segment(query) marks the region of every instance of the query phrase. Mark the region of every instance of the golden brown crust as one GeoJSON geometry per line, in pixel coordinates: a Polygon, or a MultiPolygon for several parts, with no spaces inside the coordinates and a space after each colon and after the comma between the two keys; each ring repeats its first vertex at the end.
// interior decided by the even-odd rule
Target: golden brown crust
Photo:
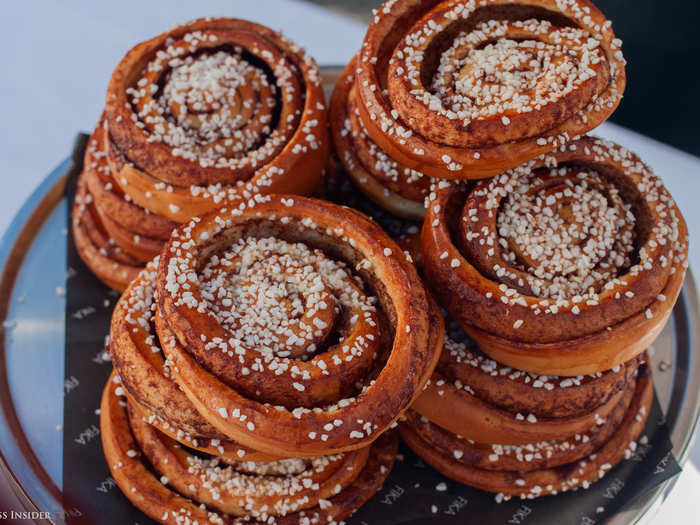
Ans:
{"type": "Polygon", "coordinates": [[[483,178],[502,172],[547,152],[594,128],[608,117],[618,105],[625,87],[625,62],[610,24],[589,0],[533,0],[526,2],[507,0],[489,0],[474,7],[457,2],[409,0],[386,5],[375,14],[367,32],[358,60],[357,86],[362,103],[357,106],[370,136],[390,156],[405,165],[433,177],[452,179],[483,178]],[[466,86],[507,86],[519,74],[533,66],[523,58],[524,69],[514,74],[504,66],[510,62],[496,52],[526,55],[529,51],[516,42],[523,39],[542,43],[554,50],[550,63],[553,69],[566,56],[582,74],[572,81],[573,90],[554,88],[555,80],[544,70],[534,76],[542,83],[541,91],[553,95],[536,104],[528,82],[513,85],[518,97],[506,88],[503,109],[490,99],[482,100],[466,86]],[[479,73],[488,56],[470,63],[469,49],[476,54],[494,53],[497,74],[503,69],[504,80],[479,73]],[[463,109],[453,106],[450,89],[471,101],[463,109]],[[436,89],[433,81],[444,81],[436,89]],[[599,46],[588,47],[593,40],[599,46]],[[535,19],[535,24],[522,22],[535,19]]]}
{"type": "MultiPolygon", "coordinates": [[[[225,205],[261,193],[310,193],[317,187],[331,151],[325,103],[318,66],[303,50],[272,30],[247,21],[225,18],[199,19],[162,34],[131,49],[116,68],[108,85],[105,112],[90,140],[85,156],[85,179],[95,200],[94,207],[106,236],[141,266],[159,254],[175,225],[225,205]]],[[[123,269],[114,269],[123,275],[115,281],[85,246],[80,251],[93,259],[87,265],[101,267],[101,279],[122,290],[128,282],[123,269]]]]}
{"type": "Polygon", "coordinates": [[[639,360],[633,359],[611,370],[575,377],[563,377],[533,374],[502,365],[498,362],[483,355],[478,349],[446,339],[433,381],[438,391],[445,382],[450,382],[457,387],[468,385],[468,392],[487,403],[512,413],[532,414],[538,417],[550,418],[573,417],[592,412],[626,387],[637,371],[639,360]]]}
{"type": "Polygon", "coordinates": [[[82,178],[78,181],[78,188],[72,209],[72,227],[73,237],[78,254],[92,272],[104,283],[108,286],[122,292],[140,270],[140,262],[122,251],[108,236],[99,219],[90,195],[82,178]]]}
{"type": "MultiPolygon", "coordinates": [[[[257,193],[310,193],[317,184],[326,162],[330,148],[324,97],[317,66],[302,50],[279,34],[261,25],[237,19],[218,18],[197,20],[164,33],[131,49],[114,71],[107,91],[105,115],[108,159],[116,181],[139,205],[173,221],[180,222],[214,209],[227,201],[257,193]],[[173,97],[167,110],[176,113],[179,123],[164,120],[155,113],[157,104],[150,86],[158,86],[172,69],[167,61],[155,68],[153,63],[164,60],[160,55],[177,52],[181,64],[186,56],[213,56],[232,46],[245,62],[248,53],[255,55],[254,62],[265,66],[238,66],[247,75],[238,87],[233,100],[219,101],[232,107],[201,108],[201,103],[193,102],[197,90],[211,89],[208,84],[195,85],[183,100],[173,97]],[[193,142],[191,151],[180,140],[202,123],[208,111],[230,111],[222,121],[235,126],[234,116],[243,122],[242,127],[232,132],[235,140],[225,134],[207,143],[193,142]],[[251,142],[251,150],[238,151],[245,140],[251,142]],[[266,75],[275,82],[274,86],[268,82],[266,75]],[[261,137],[257,144],[251,137],[261,137]]],[[[210,132],[202,127],[202,135],[210,132]]],[[[186,73],[196,76],[197,70],[186,73]]]]}
{"type": "Polygon", "coordinates": [[[137,402],[156,414],[175,428],[199,438],[225,439],[225,437],[200,416],[171,378],[171,373],[165,361],[152,320],[157,260],[147,265],[124,292],[116,306],[111,319],[109,349],[114,367],[119,376],[124,387],[137,402]]]}
{"type": "Polygon", "coordinates": [[[98,206],[96,206],[101,222],[110,238],[125,252],[144,264],[150,261],[161,252],[165,244],[164,240],[136,234],[126,229],[110,216],[103,213],[98,206]]]}
{"type": "MultiPolygon", "coordinates": [[[[221,470],[226,468],[225,464],[219,465],[218,461],[198,462],[196,458],[174,440],[164,437],[160,432],[138,417],[129,409],[129,424],[141,452],[158,475],[167,477],[169,483],[177,492],[214,510],[234,516],[261,515],[304,510],[315,507],[339,492],[337,487],[346,487],[356,480],[366,464],[370,450],[366,448],[340,455],[297,461],[297,466],[304,466],[300,473],[293,472],[275,479],[271,476],[251,477],[246,470],[250,470],[255,473],[256,465],[251,465],[251,459],[242,463],[239,475],[234,474],[231,483],[225,480],[217,481],[223,477],[221,470]],[[289,493],[275,494],[273,490],[286,488],[283,483],[294,485],[289,493]],[[239,480],[248,483],[237,490],[225,490],[239,480]],[[261,512],[256,509],[270,509],[261,512]]],[[[233,467],[228,470],[238,472],[239,462],[227,462],[233,467]]]]}
{"type": "Polygon", "coordinates": [[[330,106],[330,120],[334,149],[345,171],[357,187],[374,202],[394,215],[412,220],[422,220],[425,214],[423,202],[429,191],[430,179],[395,162],[383,152],[378,147],[367,134],[357,111],[357,90],[355,83],[356,57],[353,58],[339,77],[331,97],[330,106]]]}
{"type": "Polygon", "coordinates": [[[168,366],[163,355],[153,322],[154,295],[157,258],[144,268],[123,293],[112,315],[109,350],[115,370],[119,376],[134,413],[156,427],[163,433],[189,447],[214,455],[236,460],[255,461],[269,461],[276,458],[268,454],[264,454],[228,439],[199,414],[173,380],[168,366]]]}
{"type": "Polygon", "coordinates": [[[104,151],[104,131],[100,120],[88,141],[84,156],[83,171],[80,176],[79,187],[73,209],[78,221],[73,223],[74,235],[78,253],[92,271],[109,286],[122,292],[141,267],[159,253],[175,224],[159,216],[150,213],[130,200],[114,181],[104,151]]]}
{"type": "Polygon", "coordinates": [[[544,373],[570,376],[593,373],[603,370],[609,370],[634,358],[650,347],[664,328],[673,310],[673,306],[680,293],[685,271],[673,275],[663,293],[670,306],[660,302],[653,302],[648,309],[651,313],[652,319],[648,318],[645,310],[606,330],[576,339],[553,343],[524,343],[507,340],[471,326],[465,326],[465,331],[476,341],[485,353],[502,362],[536,373],[544,373]]]}
{"type": "MultiPolygon", "coordinates": [[[[100,419],[103,448],[113,477],[127,498],[150,517],[161,523],[181,523],[183,519],[196,520],[202,523],[260,523],[256,519],[245,516],[240,518],[218,513],[182,496],[170,487],[187,492],[193,490],[200,495],[207,494],[199,479],[192,479],[191,486],[182,485],[188,473],[182,469],[183,461],[188,463],[187,454],[166,437],[137,420],[132,419],[132,423],[137,425],[141,439],[137,440],[124,402],[119,397],[121,387],[111,379],[106,386],[102,397],[100,419]],[[178,462],[171,469],[185,477],[169,479],[165,477],[158,478],[154,475],[149,458],[161,463],[155,465],[156,470],[164,467],[163,462],[166,457],[178,462]],[[164,453],[155,455],[159,450],[164,453]]],[[[352,514],[378,490],[390,471],[396,454],[397,443],[395,435],[385,434],[366,451],[355,453],[355,457],[366,455],[364,466],[359,473],[342,474],[344,485],[334,484],[327,499],[319,499],[317,506],[303,510],[295,510],[283,504],[284,515],[275,518],[275,522],[289,525],[305,520],[312,525],[341,520],[352,514]],[[340,492],[335,489],[336,485],[340,485],[340,492]]],[[[241,514],[260,516],[266,509],[247,506],[241,514]]],[[[234,504],[228,510],[236,510],[234,504]]],[[[252,483],[256,476],[250,475],[252,483]]],[[[261,493],[258,498],[266,498],[261,493]]]]}
{"type": "MultiPolygon", "coordinates": [[[[507,365],[534,373],[575,376],[609,369],[631,359],[646,349],[662,329],[678,296],[687,264],[687,228],[679,210],[661,183],[635,155],[615,144],[585,136],[541,158],[504,173],[493,179],[472,185],[460,185],[443,182],[435,186],[422,233],[425,277],[436,291],[440,302],[488,355],[507,365]],[[598,177],[610,196],[621,202],[622,217],[616,223],[626,241],[618,246],[614,231],[606,230],[606,239],[590,239],[605,267],[595,267],[590,282],[579,276],[575,282],[567,277],[542,278],[537,267],[519,256],[520,244],[513,249],[512,241],[527,243],[525,234],[501,237],[503,212],[501,207],[520,185],[561,177],[568,187],[573,184],[568,170],[587,170],[582,182],[598,177]],[[617,274],[603,273],[604,268],[614,268],[613,260],[622,263],[617,274]],[[579,286],[580,291],[567,292],[562,286],[579,286]],[[631,249],[626,263],[621,249],[631,249]]],[[[573,208],[562,205],[551,216],[561,219],[570,229],[581,226],[568,213],[573,208]]],[[[522,205],[516,200],[504,220],[517,219],[522,205]]],[[[576,208],[585,228],[589,212],[576,208]]],[[[577,188],[585,201],[587,191],[585,182],[577,188]]],[[[558,207],[557,195],[549,195],[554,205],[558,207]]]]}
{"type": "MultiPolygon", "coordinates": [[[[412,264],[407,261],[398,247],[373,223],[359,213],[317,200],[287,196],[267,196],[192,222],[176,230],[160,261],[157,287],[159,303],[156,325],[166,355],[172,360],[175,379],[198,411],[228,437],[266,453],[291,457],[356,449],[374,441],[419,395],[438,359],[442,340],[442,319],[425,291],[412,264]],[[346,361],[352,366],[356,359],[325,359],[323,350],[307,361],[274,355],[261,361],[260,351],[239,340],[215,315],[208,315],[206,293],[192,277],[217,253],[217,265],[223,248],[261,242],[269,237],[288,243],[304,243],[346,263],[363,282],[358,286],[377,295],[378,308],[365,308],[363,316],[376,333],[368,337],[349,332],[361,346],[381,344],[377,349],[376,370],[362,379],[363,388],[349,396],[332,387],[334,377],[343,377],[346,361]],[[270,367],[283,369],[271,376],[263,372],[270,367]],[[274,406],[265,402],[274,398],[274,406]]],[[[314,323],[321,333],[329,322],[314,323]]],[[[239,263],[231,259],[233,276],[239,263]]],[[[284,247],[293,256],[298,247],[284,247]]],[[[277,247],[278,241],[263,241],[277,247]]],[[[362,297],[358,288],[353,297],[362,297]]],[[[304,256],[305,265],[313,264],[304,256]]],[[[326,350],[339,351],[333,345],[326,350]]],[[[271,252],[267,259],[278,257],[271,252]]]]}
{"type": "MultiPolygon", "coordinates": [[[[494,470],[483,468],[489,465],[480,454],[472,455],[464,445],[464,441],[453,435],[440,433],[442,440],[441,447],[435,447],[430,434],[423,434],[423,428],[402,423],[399,428],[402,438],[424,461],[446,476],[459,482],[484,490],[497,493],[502,497],[517,496],[531,498],[586,487],[600,479],[612,468],[631,453],[629,447],[640,435],[644,428],[653,397],[653,387],[648,366],[642,365],[637,379],[633,398],[622,420],[611,437],[591,454],[579,460],[553,467],[541,467],[541,461],[533,461],[531,467],[515,472],[508,470],[494,470]],[[462,452],[455,454],[455,450],[462,452]]],[[[494,462],[501,462],[503,458],[494,458],[494,462]]],[[[501,454],[504,447],[495,447],[501,454]]]]}
{"type": "Polygon", "coordinates": [[[105,131],[102,118],[89,138],[84,157],[84,176],[89,192],[93,196],[96,208],[101,218],[109,217],[124,230],[134,235],[166,241],[169,237],[172,230],[177,224],[158,215],[149,212],[144,208],[134,203],[132,199],[122,192],[119,184],[114,181],[105,150],[105,131]]]}
{"type": "Polygon", "coordinates": [[[593,453],[608,441],[617,430],[628,410],[635,391],[634,387],[635,379],[625,393],[625,402],[618,405],[608,418],[583,433],[558,439],[520,445],[484,444],[454,434],[433,423],[426,417],[413,410],[407,411],[399,425],[408,427],[435,450],[446,456],[452,456],[457,463],[490,471],[499,471],[518,472],[551,468],[577,461],[593,453]]]}
{"type": "Polygon", "coordinates": [[[128,400],[130,415],[138,418],[171,439],[194,450],[218,457],[223,461],[241,461],[264,462],[274,461],[281,458],[262,453],[230,440],[199,436],[186,433],[181,429],[174,426],[139,403],[129,392],[125,387],[125,396],[128,400]]]}
{"type": "Polygon", "coordinates": [[[442,377],[435,373],[431,382],[412,407],[415,411],[453,433],[481,443],[498,443],[506,445],[518,445],[565,438],[582,433],[593,427],[599,418],[606,418],[615,411],[618,406],[625,403],[624,391],[618,392],[594,411],[580,415],[551,418],[535,417],[531,414],[513,413],[488,404],[467,391],[457,389],[453,383],[444,381],[438,386],[442,377]]]}

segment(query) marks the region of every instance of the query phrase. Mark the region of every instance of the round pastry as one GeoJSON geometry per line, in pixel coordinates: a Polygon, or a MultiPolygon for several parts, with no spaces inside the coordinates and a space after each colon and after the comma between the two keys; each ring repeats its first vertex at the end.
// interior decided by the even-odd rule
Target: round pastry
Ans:
{"type": "Polygon", "coordinates": [[[644,429],[653,397],[653,387],[649,368],[645,362],[625,390],[626,403],[606,418],[602,418],[586,432],[571,435],[565,438],[535,442],[516,446],[490,443],[479,443],[447,431],[410,409],[399,428],[402,438],[423,460],[444,475],[456,481],[484,490],[497,493],[497,501],[512,497],[531,498],[588,487],[600,479],[622,460],[631,456],[636,448],[636,441],[644,429]]]}
{"type": "Polygon", "coordinates": [[[358,58],[355,83],[357,108],[367,133],[381,150],[402,165],[432,177],[451,179],[472,179],[493,176],[556,148],[602,123],[616,109],[625,88],[625,64],[620,45],[604,15],[588,0],[542,0],[426,1],[388,2],[376,12],[370,24],[358,58]]]}
{"type": "Polygon", "coordinates": [[[72,207],[71,223],[73,238],[78,253],[92,273],[108,286],[119,291],[123,291],[131,280],[137,275],[141,265],[140,261],[122,250],[109,236],[101,222],[92,197],[88,190],[84,179],[80,176],[75,198],[72,207]]]}
{"type": "Polygon", "coordinates": [[[355,451],[306,459],[287,459],[268,462],[235,461],[190,451],[148,424],[135,414],[129,401],[120,397],[125,393],[117,382],[109,381],[103,393],[100,416],[102,443],[113,478],[128,499],[149,516],[160,523],[231,523],[235,522],[292,524],[337,522],[351,515],[381,487],[393,464],[397,446],[395,434],[385,434],[370,446],[355,451]]]}
{"type": "Polygon", "coordinates": [[[440,303],[487,355],[506,365],[532,373],[574,376],[608,370],[631,359],[650,346],[667,321],[679,293],[687,265],[688,233],[683,217],[662,183],[634,154],[613,143],[586,136],[543,156],[488,180],[467,184],[442,181],[434,186],[422,232],[423,270],[440,303]]]}
{"type": "Polygon", "coordinates": [[[417,221],[422,220],[425,214],[424,201],[429,191],[430,179],[419,172],[402,165],[391,158],[370,138],[359,115],[357,88],[355,84],[355,71],[357,67],[357,57],[354,57],[339,77],[331,97],[330,108],[330,120],[334,149],[345,171],[359,189],[380,207],[399,217],[417,221]]]}
{"type": "Polygon", "coordinates": [[[422,390],[439,358],[443,332],[442,318],[426,292],[413,265],[378,226],[358,212],[321,201],[297,196],[259,196],[176,228],[161,257],[157,278],[156,329],[173,377],[199,413],[228,438],[265,453],[283,457],[297,457],[353,450],[369,445],[405,411],[422,390]]]}
{"type": "Polygon", "coordinates": [[[459,327],[449,324],[441,358],[428,386],[400,422],[400,433],[409,446],[429,464],[445,475],[460,482],[505,496],[535,497],[586,486],[601,477],[620,460],[643,429],[653,395],[647,357],[634,359],[610,371],[575,377],[562,377],[532,374],[503,365],[483,355],[459,327]]]}
{"type": "Polygon", "coordinates": [[[278,33],[255,23],[229,18],[208,18],[181,25],[135,47],[126,54],[113,73],[107,90],[105,112],[105,151],[115,181],[137,204],[171,221],[182,222],[234,200],[258,193],[310,193],[318,183],[329,153],[326,108],[319,72],[315,62],[301,49],[278,33]]]}

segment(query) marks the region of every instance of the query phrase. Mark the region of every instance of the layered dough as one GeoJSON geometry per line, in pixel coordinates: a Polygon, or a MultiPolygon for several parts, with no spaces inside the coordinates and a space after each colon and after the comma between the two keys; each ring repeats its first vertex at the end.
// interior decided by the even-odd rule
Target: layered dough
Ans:
{"type": "Polygon", "coordinates": [[[113,477],[127,498],[148,516],[161,523],[193,522],[227,524],[231,523],[322,524],[339,521],[351,515],[379,489],[390,471],[396,454],[397,443],[395,434],[385,434],[370,446],[354,452],[303,459],[279,460],[264,462],[237,461],[191,450],[161,432],[142,419],[123,395],[124,391],[117,381],[110,380],[104,390],[101,406],[101,435],[106,458],[113,477]]]}
{"type": "Polygon", "coordinates": [[[125,289],[129,282],[137,276],[141,266],[141,262],[123,250],[109,235],[101,222],[93,197],[89,192],[84,181],[80,179],[72,207],[71,226],[75,247],[86,266],[103,282],[112,288],[121,291],[125,289]]]}
{"type": "Polygon", "coordinates": [[[441,360],[425,392],[402,419],[400,433],[405,442],[427,463],[449,478],[497,494],[497,500],[513,497],[532,498],[587,487],[601,478],[619,462],[632,455],[645,425],[653,397],[653,389],[647,357],[632,360],[613,370],[575,377],[548,376],[528,373],[501,364],[486,357],[462,334],[463,340],[458,342],[447,335],[441,360]]]}
{"type": "Polygon", "coordinates": [[[355,81],[355,72],[357,68],[357,57],[353,57],[340,75],[331,97],[330,110],[330,119],[332,136],[335,152],[345,172],[359,189],[381,208],[398,217],[418,221],[425,216],[424,200],[429,192],[431,179],[420,172],[407,167],[394,160],[374,142],[367,132],[358,108],[358,91],[355,81]]]}
{"type": "Polygon", "coordinates": [[[127,497],[146,514],[163,523],[205,519],[215,523],[335,523],[354,512],[377,491],[388,474],[396,455],[397,435],[389,430],[425,387],[440,354],[443,332],[442,318],[408,259],[380,228],[360,213],[325,202],[294,196],[257,196],[249,201],[191,221],[175,229],[161,256],[148,263],[124,291],[113,313],[108,344],[115,370],[103,393],[101,416],[103,446],[113,477],[127,497]]]}
{"type": "Polygon", "coordinates": [[[396,244],[372,222],[354,211],[319,201],[295,197],[268,196],[190,223],[176,230],[161,258],[156,279],[156,329],[176,381],[199,412],[227,437],[265,453],[292,456],[351,450],[370,444],[418,397],[439,356],[442,340],[442,320],[415,271],[396,244]]]}
{"type": "Polygon", "coordinates": [[[386,3],[373,17],[358,56],[354,80],[359,117],[372,141],[395,162],[428,176],[446,179],[474,179],[492,176],[559,147],[602,123],[617,108],[625,87],[625,61],[621,51],[621,41],[615,37],[608,19],[586,0],[530,0],[526,2],[495,0],[459,2],[410,0],[386,3]]]}
{"type": "Polygon", "coordinates": [[[687,266],[688,232],[682,215],[663,184],[636,155],[614,143],[585,136],[539,158],[485,181],[471,184],[441,182],[434,186],[422,234],[425,278],[439,297],[439,301],[487,355],[509,366],[534,373],[573,376],[608,370],[624,363],[646,350],[664,327],[680,291],[687,266]]]}
{"type": "MultiPolygon", "coordinates": [[[[131,49],[115,68],[108,86],[104,114],[89,140],[81,177],[94,203],[95,219],[107,240],[133,259],[133,266],[141,267],[160,253],[172,230],[179,224],[224,205],[266,193],[309,194],[317,187],[327,162],[330,146],[324,95],[317,65],[303,50],[278,33],[252,22],[226,18],[207,18],[179,26],[131,49]]],[[[122,291],[128,283],[123,270],[111,264],[101,264],[89,255],[86,242],[80,251],[89,266],[105,283],[122,291]]],[[[106,253],[107,263],[124,262],[106,253]]],[[[96,240],[91,245],[98,250],[102,247],[96,240]]]]}
{"type": "Polygon", "coordinates": [[[155,280],[158,261],[157,257],[135,278],[117,305],[112,317],[109,349],[114,366],[134,414],[145,420],[164,434],[194,449],[221,457],[237,460],[255,461],[268,460],[275,457],[258,452],[229,439],[202,417],[172,378],[171,365],[163,354],[161,343],[155,329],[155,280]]]}

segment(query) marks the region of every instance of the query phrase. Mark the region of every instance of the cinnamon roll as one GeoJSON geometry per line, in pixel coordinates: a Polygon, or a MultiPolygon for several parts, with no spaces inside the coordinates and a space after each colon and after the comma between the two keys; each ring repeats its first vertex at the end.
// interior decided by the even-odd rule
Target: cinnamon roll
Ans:
{"type": "Polygon", "coordinates": [[[335,453],[367,447],[403,413],[421,392],[440,354],[443,327],[441,317],[425,290],[413,265],[377,225],[355,211],[317,200],[288,196],[259,196],[194,220],[176,229],[161,257],[156,282],[155,327],[173,378],[199,413],[222,434],[253,449],[283,458],[335,453]]]}
{"type": "MultiPolygon", "coordinates": [[[[330,150],[325,102],[318,67],[305,52],[280,34],[252,22],[223,18],[208,18],[181,25],[131,49],[118,65],[109,82],[104,114],[90,140],[85,159],[84,178],[94,202],[101,227],[108,241],[134,260],[137,269],[159,254],[176,225],[226,204],[267,192],[308,194],[319,184],[330,150]]],[[[119,282],[102,272],[98,277],[123,289],[128,282],[119,282]]]]}
{"type": "Polygon", "coordinates": [[[636,359],[607,372],[571,377],[532,374],[506,366],[486,357],[473,345],[447,336],[438,366],[423,394],[417,399],[412,408],[432,422],[453,433],[480,443],[498,442],[503,445],[518,445],[566,438],[576,434],[583,434],[601,420],[620,410],[624,411],[631,398],[629,385],[633,382],[639,365],[636,359]]]}
{"type": "Polygon", "coordinates": [[[396,436],[386,433],[371,445],[355,451],[303,459],[286,459],[264,462],[236,461],[194,451],[178,443],[147,423],[134,412],[132,402],[123,397],[124,391],[118,382],[110,380],[103,393],[100,416],[103,447],[113,477],[127,498],[146,514],[160,523],[198,522],[203,523],[277,523],[281,524],[338,522],[352,514],[378,490],[390,471],[396,454],[396,436]]]}
{"type": "Polygon", "coordinates": [[[459,329],[453,327],[446,336],[442,356],[429,385],[402,420],[399,431],[409,446],[430,465],[454,480],[507,497],[536,497],[587,486],[600,478],[626,455],[644,427],[653,395],[653,389],[647,359],[634,359],[609,371],[573,377],[532,374],[506,366],[485,356],[459,329]]]}
{"type": "Polygon", "coordinates": [[[616,109],[625,88],[625,61],[609,20],[588,0],[490,0],[480,1],[389,1],[377,10],[370,24],[358,58],[354,84],[357,111],[367,133],[377,147],[402,166],[432,177],[451,179],[472,179],[492,176],[555,149],[602,123],[616,109]]]}
{"type": "Polygon", "coordinates": [[[302,49],[270,29],[248,21],[223,18],[198,20],[177,27],[135,47],[127,53],[115,70],[108,85],[105,110],[106,150],[108,162],[118,185],[138,204],[156,214],[176,222],[182,222],[232,201],[258,193],[310,193],[316,185],[325,165],[329,150],[325,102],[318,67],[302,49]]]}
{"type": "Polygon", "coordinates": [[[605,371],[622,364],[644,351],[663,329],[680,291],[687,265],[688,233],[683,217],[663,184],[634,154],[613,143],[587,136],[491,179],[468,184],[443,181],[434,185],[422,233],[424,275],[442,304],[486,354],[505,365],[533,373],[573,376],[605,371]]]}
{"type": "Polygon", "coordinates": [[[516,445],[476,442],[445,430],[411,409],[399,427],[402,438],[423,460],[444,475],[459,482],[487,491],[497,493],[497,502],[514,496],[529,499],[587,487],[601,479],[619,462],[632,456],[639,440],[644,441],[642,434],[653,398],[653,388],[650,373],[646,365],[641,365],[637,376],[625,390],[625,403],[605,418],[601,418],[588,431],[561,438],[516,445]]]}

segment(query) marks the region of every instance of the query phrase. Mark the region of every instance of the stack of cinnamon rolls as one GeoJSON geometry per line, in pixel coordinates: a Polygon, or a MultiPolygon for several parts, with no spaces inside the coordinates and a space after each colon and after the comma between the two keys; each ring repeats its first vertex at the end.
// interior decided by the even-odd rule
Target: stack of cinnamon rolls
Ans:
{"type": "Polygon", "coordinates": [[[113,314],[109,341],[115,374],[102,395],[101,420],[104,450],[115,480],[130,499],[152,518],[179,524],[178,519],[225,522],[226,516],[246,517],[266,523],[326,523],[340,521],[369,499],[380,487],[394,462],[397,443],[395,432],[386,432],[422,391],[433,370],[441,350],[442,320],[407,258],[386,256],[400,248],[372,222],[351,210],[305,197],[260,196],[191,221],[175,230],[160,257],[149,263],[123,294],[113,314]]]}
{"type": "Polygon", "coordinates": [[[498,501],[512,497],[531,498],[590,486],[631,453],[644,427],[654,393],[646,351],[666,323],[681,288],[687,265],[688,233],[683,218],[663,184],[638,157],[619,145],[584,134],[606,120],[618,105],[625,87],[625,61],[610,24],[591,2],[582,0],[388,1],[375,12],[360,50],[338,80],[331,102],[331,128],[337,159],[358,190],[396,217],[423,219],[421,233],[409,244],[427,286],[443,310],[447,326],[441,358],[427,388],[402,419],[399,432],[406,443],[429,464],[451,479],[495,493],[498,501]]]}
{"type": "Polygon", "coordinates": [[[373,221],[350,209],[298,195],[316,190],[329,157],[330,139],[320,76],[316,65],[298,46],[262,26],[234,19],[202,19],[174,29],[132,49],[118,65],[109,84],[105,112],[88,145],[73,211],[73,231],[78,251],[92,271],[108,285],[124,291],[112,316],[109,349],[115,369],[103,393],[100,413],[103,447],[114,480],[136,507],[162,523],[336,523],[353,513],[381,487],[395,460],[399,435],[390,429],[425,388],[442,348],[443,320],[409,258],[373,221]]]}
{"type": "Polygon", "coordinates": [[[131,49],[117,66],[108,84],[104,113],[89,141],[73,213],[73,233],[80,255],[92,271],[107,285],[122,291],[144,265],[160,253],[176,225],[235,201],[258,194],[277,193],[310,194],[319,183],[329,152],[326,109],[318,66],[303,50],[278,33],[260,25],[236,19],[202,19],[177,27],[131,49]]]}
{"type": "Polygon", "coordinates": [[[74,238],[85,263],[107,284],[124,292],[113,314],[109,347],[115,369],[102,398],[101,423],[105,454],[115,481],[134,504],[160,522],[331,523],[349,516],[381,487],[395,459],[397,434],[429,464],[449,478],[497,494],[496,500],[542,496],[589,486],[631,453],[646,423],[654,392],[646,350],[665,325],[681,288],[687,264],[688,233],[681,214],[660,180],[631,151],[585,134],[613,113],[625,88],[624,58],[609,21],[587,0],[488,0],[448,1],[390,0],[375,12],[360,51],[337,81],[327,120],[319,71],[302,49],[262,26],[231,19],[203,19],[174,29],[132,49],[116,68],[108,89],[105,112],[90,141],[74,207],[74,238]],[[389,232],[355,209],[328,201],[356,205],[360,193],[401,226],[389,232]],[[346,176],[353,190],[334,191],[346,176]]]}

